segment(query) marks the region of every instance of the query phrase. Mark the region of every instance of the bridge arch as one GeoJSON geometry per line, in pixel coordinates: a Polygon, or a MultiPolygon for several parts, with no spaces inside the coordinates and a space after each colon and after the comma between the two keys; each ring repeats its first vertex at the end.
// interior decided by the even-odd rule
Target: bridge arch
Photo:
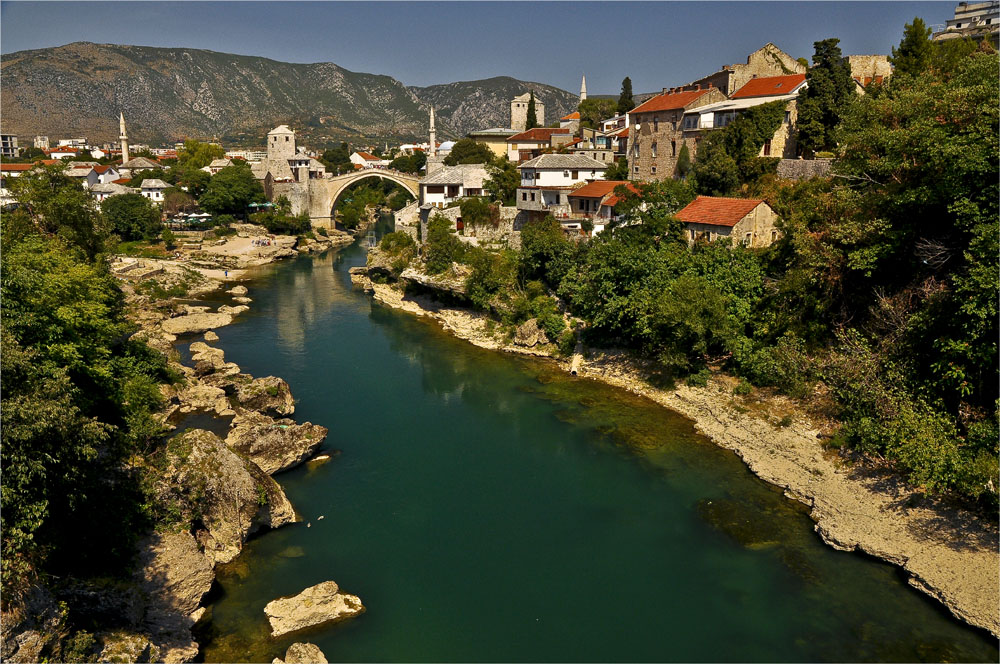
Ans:
{"type": "Polygon", "coordinates": [[[363,169],[342,175],[309,181],[310,189],[310,218],[315,222],[327,222],[332,224],[332,216],[334,207],[345,190],[352,185],[362,180],[374,178],[386,179],[398,184],[411,194],[415,199],[419,200],[419,176],[413,174],[384,169],[363,169]]]}

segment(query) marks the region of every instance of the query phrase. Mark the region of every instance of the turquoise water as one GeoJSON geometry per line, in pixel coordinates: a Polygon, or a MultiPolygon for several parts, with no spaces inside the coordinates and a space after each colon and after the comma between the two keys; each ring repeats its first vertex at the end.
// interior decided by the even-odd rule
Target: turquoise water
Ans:
{"type": "Polygon", "coordinates": [[[324,465],[305,466],[277,476],[304,521],[251,540],[239,560],[221,569],[211,622],[200,636],[205,661],[269,661],[298,639],[314,642],[334,661],[997,661],[997,641],[952,619],[940,606],[910,588],[895,568],[859,555],[834,551],[821,543],[802,507],[751,475],[740,460],[696,434],[689,421],[641,398],[594,382],[570,377],[549,363],[481,350],[443,334],[434,324],[382,307],[351,287],[346,269],[364,263],[364,251],[355,245],[341,252],[273,267],[250,285],[253,309],[237,324],[218,331],[228,358],[256,376],[280,375],[288,381],[297,400],[296,419],[330,427],[326,447],[341,452],[324,465]],[[272,640],[262,608],[268,601],[329,579],[362,598],[368,612],[353,621],[272,640]]]}

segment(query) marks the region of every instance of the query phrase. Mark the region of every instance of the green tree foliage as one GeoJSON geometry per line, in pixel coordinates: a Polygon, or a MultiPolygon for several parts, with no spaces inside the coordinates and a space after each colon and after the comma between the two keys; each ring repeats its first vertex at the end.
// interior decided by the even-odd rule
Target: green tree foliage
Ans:
{"type": "Polygon", "coordinates": [[[124,241],[144,240],[148,241],[158,238],[162,229],[160,210],[146,198],[139,194],[131,193],[109,197],[102,204],[102,211],[114,232],[124,241]]]}
{"type": "Polygon", "coordinates": [[[162,169],[145,169],[132,175],[128,185],[130,187],[136,188],[141,186],[142,182],[146,180],[159,179],[166,181],[171,181],[175,179],[176,173],[169,175],[162,169]]]}
{"type": "Polygon", "coordinates": [[[515,164],[506,159],[499,158],[485,166],[489,177],[484,183],[484,189],[492,199],[506,206],[511,206],[515,204],[516,191],[520,184],[521,180],[515,164]]]}
{"type": "Polygon", "coordinates": [[[617,105],[617,114],[622,115],[632,110],[636,105],[633,98],[632,81],[627,75],[622,82],[621,91],[617,105]]]}
{"type": "Polygon", "coordinates": [[[588,98],[579,104],[580,120],[581,126],[589,128],[595,128],[599,127],[602,120],[612,117],[617,114],[617,104],[614,99],[596,98],[588,98]]]}
{"type": "Polygon", "coordinates": [[[543,280],[554,286],[558,285],[569,268],[573,253],[574,245],[568,241],[558,220],[550,215],[540,220],[530,221],[523,226],[521,233],[522,248],[521,253],[521,274],[524,280],[543,280]]]}
{"type": "Polygon", "coordinates": [[[629,170],[627,158],[621,157],[611,164],[605,172],[605,180],[618,180],[623,181],[629,179],[629,170]]]}
{"type": "MultiPolygon", "coordinates": [[[[703,140],[693,171],[696,189],[700,194],[720,196],[734,194],[755,183],[764,175],[775,171],[778,159],[758,156],[765,142],[771,139],[782,123],[785,111],[785,102],[777,101],[749,108],[744,111],[726,127],[712,132],[703,140]]],[[[678,159],[678,172],[680,169],[680,159],[678,159]]]]}
{"type": "Polygon", "coordinates": [[[408,173],[419,174],[426,164],[426,154],[422,151],[418,150],[410,155],[402,155],[395,157],[389,165],[389,168],[408,173]]]}
{"type": "Polygon", "coordinates": [[[272,234],[300,235],[310,231],[312,227],[307,212],[296,216],[278,211],[266,211],[250,215],[250,222],[263,226],[272,234]]]}
{"type": "Polygon", "coordinates": [[[442,215],[434,214],[428,222],[427,241],[425,247],[425,254],[427,271],[431,274],[438,274],[450,269],[453,262],[462,262],[465,254],[465,247],[455,234],[450,221],[442,215]]]}
{"type": "Polygon", "coordinates": [[[495,226],[498,225],[500,218],[500,211],[496,205],[491,205],[487,200],[477,197],[467,197],[460,200],[461,219],[466,227],[471,227],[491,225],[495,226]]]}
{"type": "Polygon", "coordinates": [[[30,226],[43,234],[61,237],[70,245],[80,249],[91,259],[105,249],[108,232],[107,224],[97,210],[94,201],[75,179],[65,175],[63,166],[49,166],[11,180],[10,187],[13,196],[22,207],[30,226]]]}
{"type": "Polygon", "coordinates": [[[537,117],[535,101],[533,90],[531,90],[530,93],[526,117],[526,125],[525,129],[528,130],[539,127],[540,125],[537,117]]]}
{"type": "Polygon", "coordinates": [[[319,160],[325,165],[330,172],[337,173],[353,170],[353,165],[350,160],[351,153],[347,143],[342,143],[337,147],[325,150],[319,160]]]}
{"type": "Polygon", "coordinates": [[[200,206],[214,215],[225,214],[236,216],[244,215],[250,203],[262,203],[266,200],[263,188],[254,176],[248,164],[237,161],[212,176],[207,187],[199,199],[200,206]]]}
{"type": "Polygon", "coordinates": [[[178,152],[178,165],[185,170],[197,170],[209,165],[214,159],[220,159],[225,157],[225,150],[219,145],[201,142],[193,139],[188,139],[184,141],[184,146],[178,152]]]}
{"type": "Polygon", "coordinates": [[[197,207],[197,203],[192,195],[176,187],[170,187],[164,191],[163,209],[166,214],[171,215],[183,212],[190,212],[197,207]]]}
{"type": "Polygon", "coordinates": [[[814,43],[813,66],[805,73],[808,86],[798,97],[798,140],[800,148],[809,153],[836,148],[837,142],[837,128],[855,96],[849,65],[842,56],[838,39],[827,39],[814,43]]]}
{"type": "Polygon", "coordinates": [[[893,47],[890,61],[894,68],[893,75],[920,75],[930,66],[932,57],[933,47],[930,40],[931,30],[920,17],[915,17],[911,23],[906,24],[903,37],[898,48],[893,47]]]}
{"type": "Polygon", "coordinates": [[[697,191],[703,195],[716,196],[725,196],[737,191],[740,185],[740,174],[737,162],[727,150],[725,138],[721,132],[712,132],[703,139],[699,148],[696,161],[692,170],[697,191]]]}
{"type": "Polygon", "coordinates": [[[448,155],[444,159],[444,164],[451,166],[462,164],[487,164],[492,162],[495,156],[491,149],[485,144],[477,142],[470,138],[463,138],[455,143],[448,155]]]}

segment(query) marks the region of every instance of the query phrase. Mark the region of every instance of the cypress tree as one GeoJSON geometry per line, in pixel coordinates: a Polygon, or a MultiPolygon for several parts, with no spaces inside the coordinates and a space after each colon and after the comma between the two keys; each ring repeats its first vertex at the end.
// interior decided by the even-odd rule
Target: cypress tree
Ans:
{"type": "Polygon", "coordinates": [[[931,29],[925,25],[921,18],[915,17],[912,23],[906,24],[904,30],[904,35],[898,49],[893,46],[890,60],[895,69],[895,74],[919,75],[930,66],[933,46],[930,40],[931,29]]]}
{"type": "Polygon", "coordinates": [[[526,124],[526,131],[540,126],[537,119],[535,101],[533,90],[530,93],[527,111],[526,124]]]}
{"type": "Polygon", "coordinates": [[[843,57],[839,45],[839,39],[827,39],[814,43],[815,50],[813,65],[806,74],[807,87],[798,97],[798,138],[800,148],[809,153],[835,147],[836,143],[835,131],[853,98],[854,83],[851,78],[849,65],[843,57]]]}
{"type": "Polygon", "coordinates": [[[618,114],[622,115],[629,112],[635,105],[633,97],[632,84],[630,77],[626,76],[622,82],[621,93],[618,101],[617,110],[618,114]]]}

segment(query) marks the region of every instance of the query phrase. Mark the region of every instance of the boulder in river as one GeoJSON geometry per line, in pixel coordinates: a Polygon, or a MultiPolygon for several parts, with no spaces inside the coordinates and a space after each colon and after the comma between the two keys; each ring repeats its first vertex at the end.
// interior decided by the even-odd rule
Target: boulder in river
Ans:
{"type": "Polygon", "coordinates": [[[250,307],[244,304],[240,304],[236,306],[223,305],[218,308],[218,313],[226,314],[235,316],[240,314],[250,309],[250,307]]]}
{"type": "Polygon", "coordinates": [[[204,341],[209,342],[218,341],[219,339],[218,335],[212,331],[207,331],[204,335],[204,341]]]}
{"type": "Polygon", "coordinates": [[[229,294],[237,296],[246,296],[248,293],[248,289],[242,285],[238,285],[227,291],[229,294]]]}
{"type": "Polygon", "coordinates": [[[331,580],[306,589],[294,596],[276,599],[266,605],[264,610],[272,629],[272,636],[279,636],[317,625],[340,621],[360,615],[365,609],[361,601],[357,596],[341,593],[337,584],[331,580]]]}
{"type": "Polygon", "coordinates": [[[243,408],[282,417],[294,414],[294,402],[287,382],[280,378],[271,376],[255,379],[246,383],[236,383],[236,399],[243,408]]]}
{"type": "Polygon", "coordinates": [[[226,444],[255,463],[266,473],[271,474],[297,466],[312,456],[322,443],[329,430],[325,427],[309,423],[297,424],[292,419],[275,419],[257,412],[250,411],[239,415],[233,420],[231,429],[226,439],[226,444]]]}
{"type": "Polygon", "coordinates": [[[201,333],[209,330],[228,325],[232,322],[233,316],[225,313],[193,313],[166,319],[161,324],[162,330],[169,334],[176,334],[201,333]]]}
{"type": "Polygon", "coordinates": [[[271,664],[328,664],[328,661],[319,647],[311,643],[305,643],[297,642],[290,645],[285,654],[284,660],[276,657],[271,664]]]}

